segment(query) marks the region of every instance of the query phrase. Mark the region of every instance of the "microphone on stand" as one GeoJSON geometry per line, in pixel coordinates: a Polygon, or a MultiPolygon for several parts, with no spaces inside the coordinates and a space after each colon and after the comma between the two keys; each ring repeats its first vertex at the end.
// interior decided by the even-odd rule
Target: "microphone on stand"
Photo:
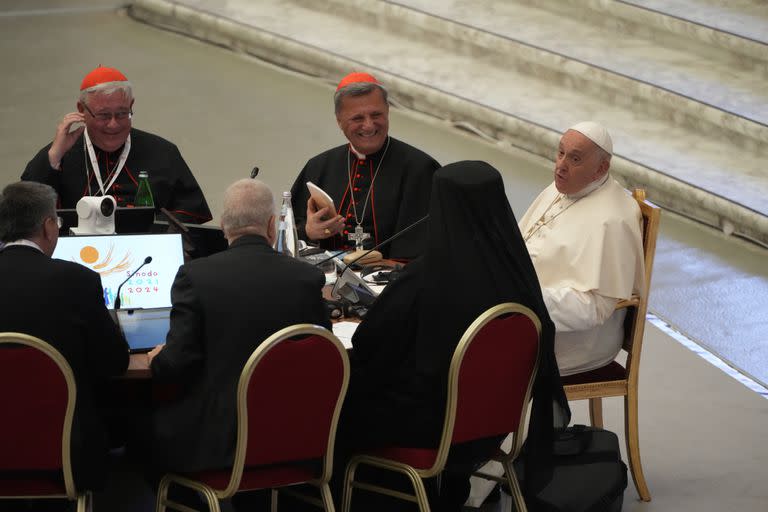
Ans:
{"type": "Polygon", "coordinates": [[[258,166],[254,166],[250,173],[250,177],[251,179],[255,179],[257,176],[260,170],[258,166]]]}
{"type": "Polygon", "coordinates": [[[127,277],[118,287],[114,304],[114,308],[116,311],[120,309],[121,303],[120,295],[121,289],[125,283],[131,279],[142,267],[152,262],[152,256],[147,256],[144,260],[142,264],[127,277]]]}
{"type": "Polygon", "coordinates": [[[429,219],[429,215],[426,215],[392,236],[359,255],[345,264],[335,258],[338,254],[324,260],[323,261],[333,258],[337,266],[341,271],[332,290],[332,296],[336,297],[340,297],[354,304],[360,303],[365,306],[370,306],[377,296],[364,280],[358,276],[351,270],[350,266],[362,259],[371,252],[392,241],[429,219]]]}

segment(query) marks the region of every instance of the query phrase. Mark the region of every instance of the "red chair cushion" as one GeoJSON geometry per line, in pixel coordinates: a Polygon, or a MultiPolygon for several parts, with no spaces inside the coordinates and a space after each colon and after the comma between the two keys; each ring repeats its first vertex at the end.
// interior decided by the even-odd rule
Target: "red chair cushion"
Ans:
{"type": "MultiPolygon", "coordinates": [[[[284,464],[261,467],[249,467],[245,468],[238,491],[244,491],[278,487],[306,482],[321,476],[321,466],[320,461],[314,462],[304,462],[293,464],[284,464]]],[[[187,477],[204,483],[215,489],[222,490],[228,485],[231,474],[230,469],[220,471],[208,471],[186,474],[187,477]]]]}
{"type": "Polygon", "coordinates": [[[614,361],[603,367],[597,369],[568,376],[562,377],[562,381],[563,385],[589,384],[589,383],[610,381],[623,380],[627,378],[626,371],[622,365],[614,361]]]}
{"type": "Polygon", "coordinates": [[[31,496],[62,495],[66,494],[62,471],[0,471],[0,496],[10,497],[13,496],[31,496]]]}
{"type": "Polygon", "coordinates": [[[516,431],[525,408],[524,400],[535,364],[538,348],[538,333],[535,326],[528,317],[518,313],[493,319],[477,333],[465,353],[462,362],[459,377],[456,418],[452,440],[452,445],[484,438],[489,438],[516,431]]]}
{"type": "Polygon", "coordinates": [[[432,467],[437,457],[438,451],[435,449],[419,448],[397,447],[384,447],[366,451],[366,455],[371,455],[407,464],[416,469],[428,469],[432,467]]]}
{"type": "Polygon", "coordinates": [[[48,355],[34,348],[16,345],[3,345],[0,349],[0,410],[2,414],[0,425],[0,471],[51,470],[62,467],[62,441],[65,413],[67,405],[67,384],[59,367],[48,355]]]}
{"type": "Polygon", "coordinates": [[[287,462],[322,458],[326,451],[333,415],[343,381],[344,369],[341,355],[335,345],[320,336],[311,336],[297,341],[290,340],[282,342],[270,349],[255,367],[249,382],[247,399],[249,415],[246,466],[262,466],[287,462]]]}

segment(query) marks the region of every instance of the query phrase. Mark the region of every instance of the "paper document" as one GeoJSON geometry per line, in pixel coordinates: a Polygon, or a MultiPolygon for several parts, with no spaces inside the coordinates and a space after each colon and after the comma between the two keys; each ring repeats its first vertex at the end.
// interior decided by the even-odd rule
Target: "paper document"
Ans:
{"type": "Polygon", "coordinates": [[[341,321],[333,324],[333,333],[342,343],[346,349],[352,349],[352,337],[359,324],[358,322],[341,321]]]}

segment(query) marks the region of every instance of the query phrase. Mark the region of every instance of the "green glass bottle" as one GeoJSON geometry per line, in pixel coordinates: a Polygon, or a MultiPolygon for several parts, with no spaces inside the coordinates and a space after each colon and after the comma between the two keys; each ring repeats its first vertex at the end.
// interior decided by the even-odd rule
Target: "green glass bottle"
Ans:
{"type": "Polygon", "coordinates": [[[139,178],[137,190],[134,202],[134,206],[139,207],[154,207],[154,201],[147,171],[139,171],[139,178]]]}

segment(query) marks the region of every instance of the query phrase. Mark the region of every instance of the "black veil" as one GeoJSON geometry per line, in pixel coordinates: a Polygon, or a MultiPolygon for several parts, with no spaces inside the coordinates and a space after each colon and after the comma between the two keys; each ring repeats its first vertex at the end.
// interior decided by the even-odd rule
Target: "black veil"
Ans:
{"type": "Polygon", "coordinates": [[[534,492],[546,483],[553,436],[553,407],[559,407],[561,419],[569,422],[570,412],[562,386],[554,352],[555,329],[544,304],[538,279],[506,194],[500,173],[486,162],[464,161],[445,166],[434,174],[427,245],[423,260],[423,287],[418,308],[418,343],[411,355],[405,371],[425,372],[418,381],[442,384],[441,397],[445,397],[445,378],[453,351],[462,333],[485,310],[503,302],[517,302],[530,308],[538,315],[542,325],[538,373],[533,387],[526,453],[528,457],[526,487],[534,492]],[[450,350],[437,346],[451,343],[450,350]]]}
{"type": "Polygon", "coordinates": [[[544,304],[537,276],[505,193],[502,178],[498,171],[485,162],[464,161],[445,166],[435,173],[433,179],[428,232],[424,254],[405,268],[400,278],[388,286],[377,299],[353,337],[352,376],[342,419],[343,429],[358,439],[348,442],[361,446],[384,442],[396,443],[402,446],[438,446],[446,398],[447,375],[452,355],[463,333],[482,312],[500,303],[515,302],[528,307],[538,315],[542,325],[538,373],[533,387],[526,453],[526,490],[534,494],[548,482],[553,434],[553,407],[558,408],[567,425],[570,415],[554,354],[554,326],[544,304]]]}

